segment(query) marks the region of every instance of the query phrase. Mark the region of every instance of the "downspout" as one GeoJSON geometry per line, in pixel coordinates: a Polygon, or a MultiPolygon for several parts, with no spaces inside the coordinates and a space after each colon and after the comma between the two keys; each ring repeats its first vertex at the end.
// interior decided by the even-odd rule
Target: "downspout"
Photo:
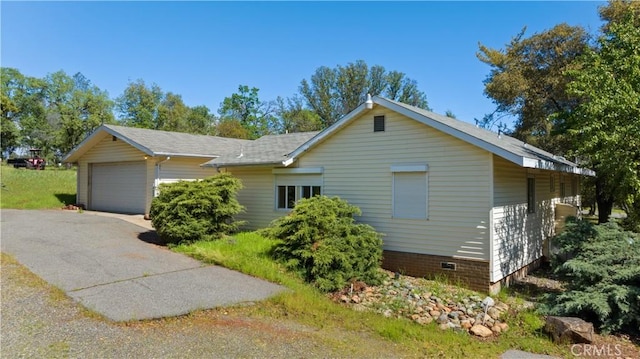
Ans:
{"type": "Polygon", "coordinates": [[[160,175],[161,171],[161,164],[170,160],[170,156],[168,156],[163,160],[156,163],[156,176],[155,176],[153,192],[154,197],[157,197],[159,194],[160,175]]]}

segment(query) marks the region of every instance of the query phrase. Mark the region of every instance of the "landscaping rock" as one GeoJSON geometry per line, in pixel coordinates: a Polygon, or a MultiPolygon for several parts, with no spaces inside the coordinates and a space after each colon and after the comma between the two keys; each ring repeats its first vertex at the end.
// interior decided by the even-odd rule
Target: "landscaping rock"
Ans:
{"type": "Polygon", "coordinates": [[[447,314],[442,314],[438,317],[437,321],[439,324],[443,324],[449,322],[449,318],[448,318],[447,314]]]}
{"type": "Polygon", "coordinates": [[[579,318],[571,317],[563,317],[549,316],[546,320],[545,331],[551,334],[555,342],[560,343],[582,343],[591,344],[593,341],[593,335],[594,331],[593,324],[585,321],[579,318]]]}
{"type": "Polygon", "coordinates": [[[472,326],[469,331],[474,335],[482,337],[487,337],[493,335],[493,332],[488,328],[482,325],[478,324],[477,324],[473,326],[472,326]]]}
{"type": "Polygon", "coordinates": [[[497,309],[494,307],[492,307],[488,309],[487,313],[492,319],[497,320],[500,318],[501,312],[497,309]]]}
{"type": "MultiPolygon", "coordinates": [[[[433,284],[424,279],[407,276],[400,276],[396,279],[391,271],[386,273],[390,276],[379,286],[370,286],[362,285],[350,286],[339,292],[330,294],[333,300],[350,306],[359,311],[368,310],[377,312],[386,317],[397,318],[406,318],[422,325],[427,325],[435,321],[439,328],[468,332],[475,327],[474,331],[484,335],[503,332],[509,327],[498,319],[509,310],[509,306],[489,297],[482,298],[477,295],[470,295],[468,291],[453,287],[444,289],[440,286],[437,293],[432,292],[429,286],[433,284]],[[487,329],[483,331],[481,327],[487,329]],[[490,328],[494,329],[493,333],[490,328]]],[[[482,336],[476,333],[471,334],[482,336]]]]}

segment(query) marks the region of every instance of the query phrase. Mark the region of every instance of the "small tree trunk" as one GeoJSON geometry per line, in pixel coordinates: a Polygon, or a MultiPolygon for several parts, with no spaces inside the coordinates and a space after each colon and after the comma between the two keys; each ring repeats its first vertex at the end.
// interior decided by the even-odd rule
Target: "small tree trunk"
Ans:
{"type": "Polygon", "coordinates": [[[612,212],[614,201],[613,196],[607,191],[606,180],[604,177],[596,176],[596,198],[598,210],[598,223],[600,224],[608,222],[612,212]]]}

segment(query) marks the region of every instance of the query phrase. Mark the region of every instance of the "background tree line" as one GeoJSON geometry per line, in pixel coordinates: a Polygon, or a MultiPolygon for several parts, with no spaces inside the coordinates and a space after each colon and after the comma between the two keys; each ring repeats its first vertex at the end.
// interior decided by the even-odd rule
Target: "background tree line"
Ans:
{"type": "Polygon", "coordinates": [[[222,101],[216,115],[206,106],[188,107],[183,101],[181,95],[165,91],[155,83],[149,85],[143,80],[131,81],[121,95],[113,99],[79,72],[72,76],[60,70],[43,78],[30,77],[13,68],[1,68],[2,157],[9,157],[18,149],[41,148],[46,158],[58,161],[81,142],[84,138],[102,124],[118,124],[132,127],[249,139],[253,139],[269,134],[320,130],[330,125],[365,101],[367,92],[373,95],[382,94],[392,99],[427,108],[426,94],[419,90],[416,82],[399,71],[387,71],[381,66],[368,67],[363,60],[343,66],[318,68],[309,81],[302,79],[299,92],[289,99],[280,97],[270,101],[260,100],[258,88],[240,85],[237,91],[222,101]]]}

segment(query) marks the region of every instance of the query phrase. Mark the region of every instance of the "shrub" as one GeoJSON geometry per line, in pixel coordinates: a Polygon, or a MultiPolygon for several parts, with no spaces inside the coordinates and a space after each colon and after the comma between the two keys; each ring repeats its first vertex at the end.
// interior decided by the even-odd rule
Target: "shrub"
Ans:
{"type": "Polygon", "coordinates": [[[621,331],[640,327],[640,236],[634,233],[624,231],[614,222],[595,226],[587,221],[573,219],[568,221],[564,232],[556,237],[561,250],[554,262],[554,271],[567,282],[567,290],[559,294],[548,296],[550,301],[547,310],[553,315],[574,315],[593,322],[604,332],[621,331]],[[570,258],[564,262],[562,258],[570,258]]]}
{"type": "Polygon", "coordinates": [[[161,184],[159,196],[155,197],[152,202],[150,212],[152,223],[161,239],[168,243],[174,244],[199,240],[209,240],[217,238],[236,230],[243,222],[233,221],[233,217],[244,209],[236,200],[236,194],[242,186],[239,180],[225,173],[219,175],[196,181],[181,181],[169,184],[161,184]]]}
{"type": "Polygon", "coordinates": [[[342,289],[350,282],[361,281],[370,284],[378,284],[381,278],[379,269],[382,257],[382,237],[369,225],[355,223],[354,215],[361,215],[360,209],[337,197],[317,196],[312,198],[300,200],[290,214],[275,220],[270,227],[262,231],[263,236],[283,240],[276,245],[273,252],[274,257],[284,263],[287,268],[300,274],[306,281],[314,284],[321,290],[327,292],[342,289]]]}

